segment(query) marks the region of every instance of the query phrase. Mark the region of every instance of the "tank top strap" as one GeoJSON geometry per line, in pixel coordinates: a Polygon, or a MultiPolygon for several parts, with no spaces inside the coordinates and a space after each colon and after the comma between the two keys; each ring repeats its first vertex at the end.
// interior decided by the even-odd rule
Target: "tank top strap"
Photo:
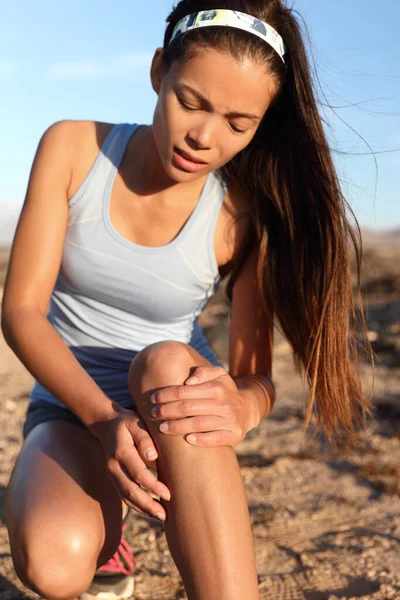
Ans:
{"type": "Polygon", "coordinates": [[[212,171],[209,175],[198,205],[188,227],[185,228],[185,235],[182,236],[178,245],[178,250],[187,264],[190,264],[191,269],[196,275],[199,281],[206,287],[212,288],[219,277],[218,267],[215,255],[214,246],[214,237],[216,225],[221,208],[223,204],[227,189],[227,185],[218,171],[212,171]]]}
{"type": "Polygon", "coordinates": [[[116,171],[118,171],[120,165],[127,146],[132,135],[140,125],[135,124],[121,123],[116,125],[112,128],[103,144],[99,157],[98,173],[95,173],[96,181],[96,185],[106,186],[110,178],[115,176],[116,171]]]}
{"type": "Polygon", "coordinates": [[[110,171],[118,170],[127,146],[133,133],[138,129],[139,125],[126,123],[121,123],[114,126],[110,132],[103,145],[102,152],[104,159],[108,160],[110,164],[110,171]]]}
{"type": "Polygon", "coordinates": [[[100,218],[106,190],[110,180],[118,169],[130,138],[139,125],[126,123],[121,123],[113,126],[106,137],[91,169],[74,196],[70,200],[69,204],[70,212],[70,224],[87,219],[100,218]]]}

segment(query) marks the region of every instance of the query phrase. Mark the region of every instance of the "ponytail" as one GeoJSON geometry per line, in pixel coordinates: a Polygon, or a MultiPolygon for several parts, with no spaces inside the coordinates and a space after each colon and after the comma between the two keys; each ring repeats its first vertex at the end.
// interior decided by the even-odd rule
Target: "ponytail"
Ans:
{"type": "Polygon", "coordinates": [[[258,283],[265,310],[271,320],[276,317],[292,348],[296,367],[307,379],[310,391],[305,416],[305,428],[309,425],[312,414],[316,415],[318,425],[322,425],[328,437],[342,432],[351,444],[354,440],[355,423],[364,428],[367,414],[371,414],[371,404],[363,395],[357,369],[359,348],[355,340],[363,340],[364,347],[374,362],[369,342],[360,297],[361,234],[356,219],[341,191],[336,171],[318,110],[306,51],[300,27],[292,11],[279,0],[203,1],[189,0],[178,4],[167,20],[169,24],[164,43],[166,65],[174,60],[184,60],[193,45],[200,44],[230,52],[237,58],[251,55],[258,62],[263,59],[268,71],[277,77],[280,84],[279,93],[266,113],[251,143],[220,169],[224,179],[243,190],[249,200],[250,228],[248,240],[236,261],[226,290],[231,298],[233,286],[250,251],[254,246],[258,247],[258,283]],[[281,35],[288,49],[286,67],[267,43],[248,33],[232,28],[204,28],[187,33],[167,47],[173,27],[180,18],[191,12],[217,7],[243,11],[267,22],[281,35]],[[358,279],[357,308],[353,298],[350,268],[351,247],[355,250],[358,279]],[[351,226],[347,214],[353,215],[356,227],[351,226]]]}

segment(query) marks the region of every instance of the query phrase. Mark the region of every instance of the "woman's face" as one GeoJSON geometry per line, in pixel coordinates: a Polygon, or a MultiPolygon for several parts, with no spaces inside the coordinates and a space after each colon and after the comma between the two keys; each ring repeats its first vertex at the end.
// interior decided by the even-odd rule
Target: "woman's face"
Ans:
{"type": "Polygon", "coordinates": [[[181,182],[194,180],[224,165],[251,142],[264,115],[272,101],[277,90],[276,80],[261,67],[249,60],[238,62],[229,54],[210,49],[197,52],[193,58],[181,63],[175,62],[164,76],[161,75],[161,56],[162,50],[158,48],[153,62],[152,73],[152,82],[158,98],[153,121],[153,137],[163,166],[167,173],[173,180],[181,182]],[[206,163],[196,167],[182,161],[179,156],[179,151],[206,163]]]}

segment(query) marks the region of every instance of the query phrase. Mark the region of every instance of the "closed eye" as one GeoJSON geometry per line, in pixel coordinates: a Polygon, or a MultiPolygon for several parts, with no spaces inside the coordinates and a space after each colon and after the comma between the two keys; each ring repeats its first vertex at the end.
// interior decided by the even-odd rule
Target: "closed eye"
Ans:
{"type": "MultiPolygon", "coordinates": [[[[185,103],[184,103],[182,99],[177,96],[177,100],[184,110],[191,112],[198,110],[200,110],[198,108],[194,108],[189,106],[185,103]]],[[[242,130],[238,128],[231,124],[230,125],[231,128],[235,133],[240,134],[244,134],[248,131],[246,130],[242,130]]]]}
{"type": "Polygon", "coordinates": [[[243,130],[239,129],[232,125],[229,126],[234,130],[232,131],[235,131],[237,133],[243,134],[247,132],[247,130],[243,130]]]}
{"type": "Polygon", "coordinates": [[[192,111],[198,110],[198,109],[191,107],[190,107],[186,104],[178,97],[177,98],[179,103],[185,110],[192,111]]]}

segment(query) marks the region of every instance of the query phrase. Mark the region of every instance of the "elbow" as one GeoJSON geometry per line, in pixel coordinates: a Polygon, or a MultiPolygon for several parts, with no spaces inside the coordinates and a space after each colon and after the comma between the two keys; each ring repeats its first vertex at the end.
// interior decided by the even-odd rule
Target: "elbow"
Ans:
{"type": "Polygon", "coordinates": [[[8,346],[11,346],[11,342],[13,329],[13,319],[8,317],[7,315],[2,314],[1,319],[1,330],[4,338],[8,346]]]}
{"type": "Polygon", "coordinates": [[[26,321],[26,317],[37,315],[38,309],[31,307],[21,306],[21,307],[5,310],[3,309],[1,317],[1,330],[4,338],[7,344],[12,348],[12,341],[15,337],[16,332],[20,329],[21,324],[26,321]]]}
{"type": "Polygon", "coordinates": [[[6,316],[2,312],[1,319],[1,330],[4,338],[8,345],[8,338],[10,333],[10,329],[8,320],[6,316]]]}

